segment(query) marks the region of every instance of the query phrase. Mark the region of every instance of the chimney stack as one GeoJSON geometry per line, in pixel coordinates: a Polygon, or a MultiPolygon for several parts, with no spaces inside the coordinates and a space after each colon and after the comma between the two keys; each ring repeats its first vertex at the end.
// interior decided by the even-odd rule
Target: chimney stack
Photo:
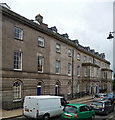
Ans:
{"type": "Polygon", "coordinates": [[[35,20],[39,22],[40,24],[43,23],[43,17],[39,14],[35,16],[35,20]]]}

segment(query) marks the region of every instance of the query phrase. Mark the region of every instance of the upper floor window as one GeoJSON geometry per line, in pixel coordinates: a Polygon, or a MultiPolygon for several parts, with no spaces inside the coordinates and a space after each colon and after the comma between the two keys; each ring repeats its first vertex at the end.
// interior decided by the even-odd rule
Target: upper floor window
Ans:
{"type": "Polygon", "coordinates": [[[96,64],[96,61],[93,57],[93,64],[96,64]]]}
{"type": "Polygon", "coordinates": [[[45,59],[41,56],[38,56],[38,72],[43,72],[44,60],[45,59]]]}
{"type": "Polygon", "coordinates": [[[92,58],[90,56],[89,61],[91,64],[92,62],[92,58]]]}
{"type": "Polygon", "coordinates": [[[59,74],[60,72],[60,61],[56,60],[56,74],[59,74]]]}
{"type": "Polygon", "coordinates": [[[14,33],[14,37],[17,39],[23,40],[23,30],[21,28],[15,27],[14,33]]]}
{"type": "Polygon", "coordinates": [[[88,75],[87,65],[85,68],[85,77],[89,76],[88,75]]]}
{"type": "Polygon", "coordinates": [[[106,79],[107,77],[107,73],[105,72],[103,72],[103,79],[106,79]]]}
{"type": "Polygon", "coordinates": [[[97,68],[97,72],[96,75],[98,78],[99,74],[99,68],[97,68]]]}
{"type": "Polygon", "coordinates": [[[15,82],[13,85],[13,98],[14,100],[22,98],[21,97],[21,84],[19,82],[15,82]]]}
{"type": "Polygon", "coordinates": [[[71,54],[71,49],[68,49],[68,56],[71,56],[72,52],[71,54]]]}
{"type": "Polygon", "coordinates": [[[77,55],[77,59],[80,60],[80,54],[78,53],[77,55]]]}
{"type": "Polygon", "coordinates": [[[15,51],[14,54],[14,70],[22,70],[22,52],[15,51]]]}
{"type": "Polygon", "coordinates": [[[44,38],[43,38],[39,36],[38,39],[38,46],[44,47],[44,38]]]}
{"type": "Polygon", "coordinates": [[[87,61],[87,57],[85,55],[84,57],[84,63],[88,62],[87,61]]]}
{"type": "Polygon", "coordinates": [[[94,67],[92,67],[91,70],[91,77],[94,77],[94,67]]]}
{"type": "Polygon", "coordinates": [[[102,62],[102,67],[104,67],[103,63],[102,62]]]}
{"type": "Polygon", "coordinates": [[[77,75],[79,78],[80,74],[80,66],[77,66],[77,75]]]}
{"type": "Polygon", "coordinates": [[[61,50],[60,44],[56,44],[56,52],[59,52],[60,54],[61,50]]]}
{"type": "Polygon", "coordinates": [[[68,75],[71,76],[71,63],[68,63],[68,75]]]}

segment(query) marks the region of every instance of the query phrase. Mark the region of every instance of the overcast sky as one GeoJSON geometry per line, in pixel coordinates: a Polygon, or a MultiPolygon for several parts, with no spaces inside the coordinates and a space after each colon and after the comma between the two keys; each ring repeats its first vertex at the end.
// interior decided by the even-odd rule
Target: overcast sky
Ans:
{"type": "Polygon", "coordinates": [[[29,19],[35,19],[35,16],[40,13],[43,17],[43,22],[49,25],[47,26],[50,27],[56,26],[60,34],[68,33],[70,39],[75,40],[73,39],[78,39],[80,44],[84,46],[90,46],[91,49],[95,49],[96,52],[102,53],[104,52],[106,56],[106,60],[110,61],[111,63],[111,69],[113,69],[113,41],[111,40],[106,39],[110,31],[113,31],[113,0],[67,0],[0,0],[1,3],[7,3],[11,9],[13,11],[29,19]]]}

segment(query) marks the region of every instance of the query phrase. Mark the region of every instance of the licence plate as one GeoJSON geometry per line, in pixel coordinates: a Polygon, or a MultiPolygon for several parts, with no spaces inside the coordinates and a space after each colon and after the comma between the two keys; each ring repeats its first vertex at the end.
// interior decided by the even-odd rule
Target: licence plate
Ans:
{"type": "Polygon", "coordinates": [[[70,118],[72,117],[68,115],[67,115],[64,116],[70,118]]]}
{"type": "Polygon", "coordinates": [[[97,109],[99,109],[99,107],[97,106],[94,107],[97,109]]]}
{"type": "Polygon", "coordinates": [[[24,109],[26,110],[24,111],[29,112],[29,109],[27,108],[24,109]]]}

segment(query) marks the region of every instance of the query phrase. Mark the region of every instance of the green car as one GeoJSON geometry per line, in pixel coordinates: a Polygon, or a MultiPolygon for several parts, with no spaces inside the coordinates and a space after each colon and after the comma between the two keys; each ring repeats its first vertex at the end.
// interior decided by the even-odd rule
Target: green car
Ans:
{"type": "Polygon", "coordinates": [[[88,106],[85,104],[74,103],[70,104],[67,104],[64,108],[62,112],[61,119],[62,120],[84,120],[82,119],[86,120],[86,119],[90,120],[94,120],[95,118],[95,112],[88,106]]]}

